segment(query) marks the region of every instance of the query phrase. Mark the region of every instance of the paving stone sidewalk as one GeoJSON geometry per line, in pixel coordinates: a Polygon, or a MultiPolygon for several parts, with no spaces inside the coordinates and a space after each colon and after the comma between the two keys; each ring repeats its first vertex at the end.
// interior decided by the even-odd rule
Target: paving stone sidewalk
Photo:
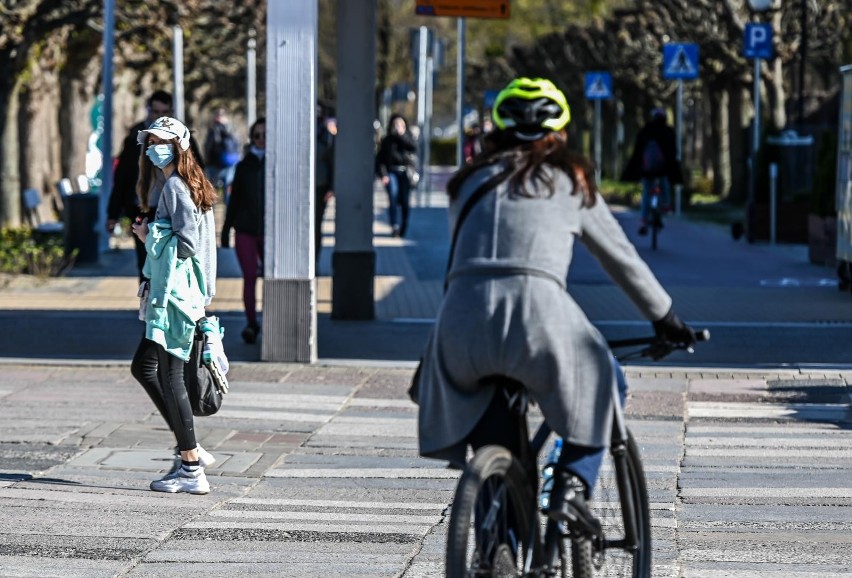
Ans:
{"type": "MultiPolygon", "coordinates": [[[[46,366],[4,364],[0,380],[0,570],[0,577],[162,577],[185,573],[187,565],[206,576],[403,576],[409,578],[441,575],[448,507],[458,474],[441,463],[418,458],[416,451],[416,409],[405,396],[412,369],[386,366],[311,366],[245,363],[233,366],[231,391],[218,415],[196,420],[201,443],[219,459],[208,471],[213,491],[207,496],[157,494],[147,484],[169,469],[173,441],[149,400],[124,367],[78,364],[46,366]]],[[[772,372],[630,366],[629,423],[642,447],[653,512],[654,576],[689,577],[755,576],[852,576],[852,421],[846,388],[852,374],[784,370],[772,372]]]]}

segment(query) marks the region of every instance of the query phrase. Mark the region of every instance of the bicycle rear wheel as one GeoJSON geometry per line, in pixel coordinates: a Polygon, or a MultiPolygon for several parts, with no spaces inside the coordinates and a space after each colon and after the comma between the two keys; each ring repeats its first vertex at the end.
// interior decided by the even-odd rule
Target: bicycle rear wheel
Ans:
{"type": "Polygon", "coordinates": [[[533,545],[533,538],[528,536],[531,528],[531,516],[535,515],[535,499],[528,479],[517,459],[506,449],[500,446],[485,446],[478,451],[466,468],[458,484],[452,508],[447,538],[446,573],[447,578],[467,578],[475,576],[521,577],[525,555],[533,545]]]}
{"type": "Polygon", "coordinates": [[[627,577],[634,578],[649,578],[651,574],[651,526],[648,493],[640,455],[632,434],[628,433],[624,459],[620,460],[611,455],[604,461],[599,480],[592,497],[592,510],[603,526],[605,540],[603,549],[588,536],[573,536],[571,542],[573,578],[627,577]],[[632,550],[625,548],[627,536],[624,528],[633,524],[636,532],[636,548],[632,550]],[[630,504],[630,509],[625,511],[624,504],[630,504]]]}

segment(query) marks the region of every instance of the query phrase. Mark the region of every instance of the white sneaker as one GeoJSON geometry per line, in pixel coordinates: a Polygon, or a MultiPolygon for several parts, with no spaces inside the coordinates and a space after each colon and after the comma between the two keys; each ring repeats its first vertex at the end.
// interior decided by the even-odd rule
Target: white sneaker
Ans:
{"type": "Polygon", "coordinates": [[[208,494],[210,491],[210,486],[205,474],[203,468],[199,467],[195,472],[189,472],[183,469],[179,470],[175,475],[167,474],[163,479],[152,481],[149,488],[154,491],[172,493],[184,492],[199,495],[208,494]]]}
{"type": "MultiPolygon", "coordinates": [[[[203,468],[207,468],[213,465],[216,461],[215,457],[201,446],[197,444],[197,448],[199,460],[199,465],[203,468]]],[[[182,465],[182,459],[180,453],[176,447],[172,467],[166,476],[171,476],[175,475],[182,465]]]]}

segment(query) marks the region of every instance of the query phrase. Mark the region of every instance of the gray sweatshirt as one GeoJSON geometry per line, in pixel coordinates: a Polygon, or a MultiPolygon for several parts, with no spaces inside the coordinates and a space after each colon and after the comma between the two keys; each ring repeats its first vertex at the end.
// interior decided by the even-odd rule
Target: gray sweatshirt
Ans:
{"type": "Polygon", "coordinates": [[[164,183],[159,199],[154,219],[170,219],[172,228],[178,238],[177,253],[178,257],[183,259],[196,256],[200,262],[206,283],[205,305],[209,305],[215,294],[215,286],[217,269],[216,252],[216,236],[214,219],[212,210],[203,213],[195,206],[188,187],[176,171],[164,183]]]}

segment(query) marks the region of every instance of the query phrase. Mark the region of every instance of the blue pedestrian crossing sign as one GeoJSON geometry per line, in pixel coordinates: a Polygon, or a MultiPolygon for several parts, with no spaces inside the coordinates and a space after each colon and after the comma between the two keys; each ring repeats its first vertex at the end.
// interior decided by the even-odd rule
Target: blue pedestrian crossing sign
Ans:
{"type": "Polygon", "coordinates": [[[662,74],[664,79],[683,80],[690,80],[698,78],[699,74],[699,49],[697,44],[691,43],[672,43],[663,45],[663,57],[662,74]]]}
{"type": "Polygon", "coordinates": [[[610,99],[613,95],[611,74],[608,72],[595,71],[597,72],[586,72],[584,76],[585,80],[585,97],[590,100],[597,100],[610,99]]]}
{"type": "Polygon", "coordinates": [[[746,25],[745,31],[743,55],[747,58],[766,59],[773,58],[772,25],[767,23],[751,23],[746,25]]]}

